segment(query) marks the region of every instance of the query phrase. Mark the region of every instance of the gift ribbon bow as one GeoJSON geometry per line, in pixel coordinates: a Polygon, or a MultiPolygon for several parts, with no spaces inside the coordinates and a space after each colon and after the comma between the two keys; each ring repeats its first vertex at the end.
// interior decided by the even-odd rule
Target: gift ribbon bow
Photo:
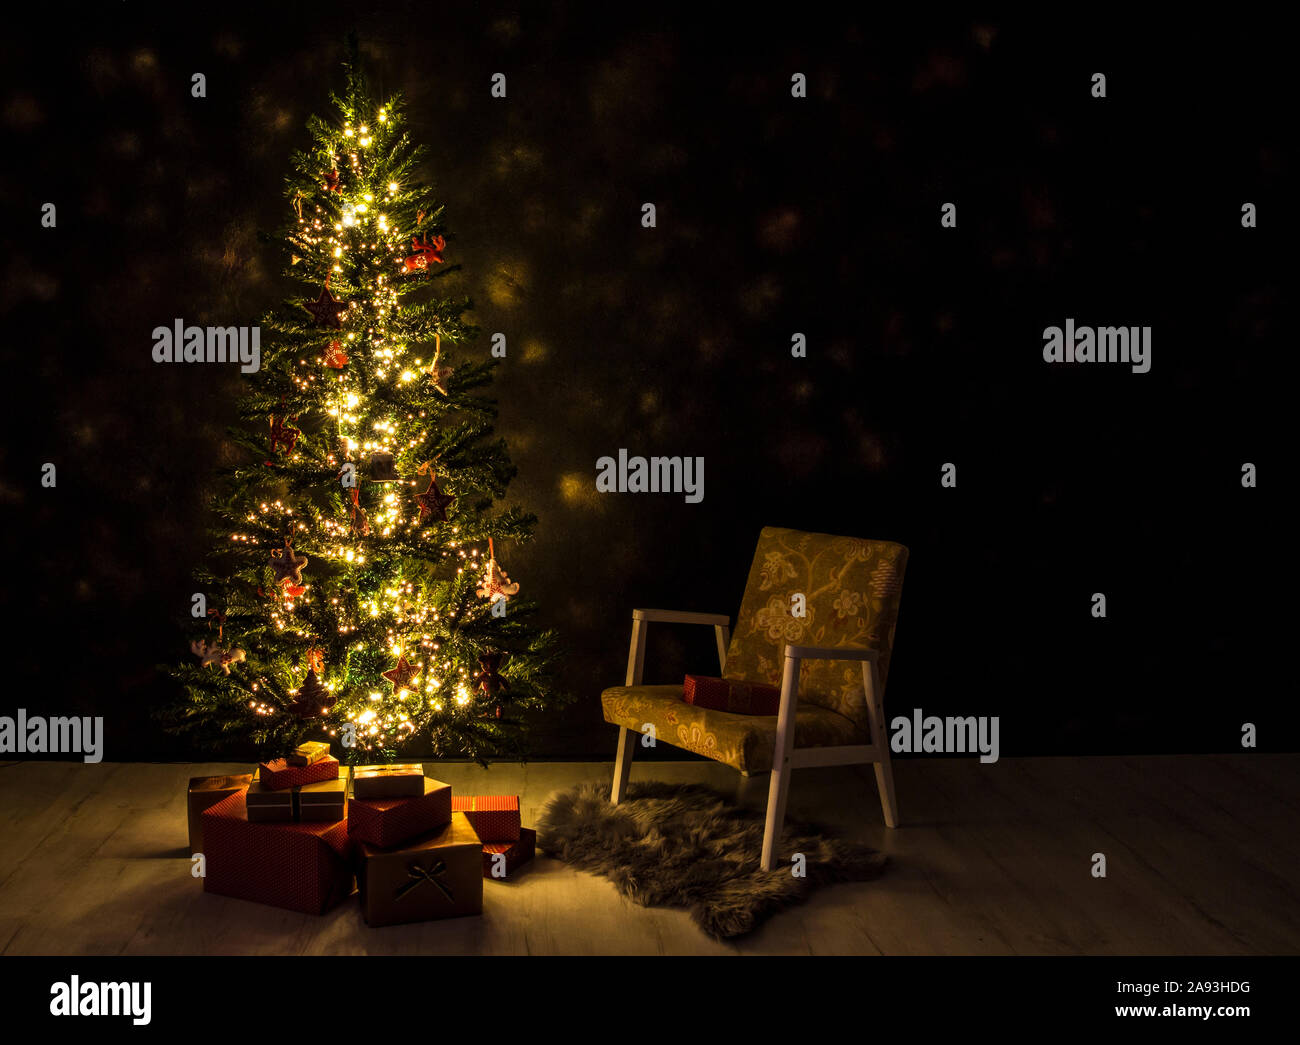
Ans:
{"type": "Polygon", "coordinates": [[[394,900],[400,899],[418,886],[422,882],[427,881],[434,885],[444,894],[448,901],[454,903],[454,896],[448,887],[442,882],[437,879],[446,872],[446,865],[442,860],[434,859],[427,868],[422,866],[417,862],[408,863],[407,872],[410,880],[402,885],[395,891],[394,900]]]}

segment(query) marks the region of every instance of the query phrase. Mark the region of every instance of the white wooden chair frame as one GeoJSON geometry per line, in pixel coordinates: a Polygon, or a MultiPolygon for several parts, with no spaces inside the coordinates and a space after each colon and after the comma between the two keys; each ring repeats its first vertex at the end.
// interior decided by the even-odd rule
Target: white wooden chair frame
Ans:
{"type": "MultiPolygon", "coordinates": [[[[885,725],[882,692],[878,670],[878,651],[858,648],[826,648],[786,644],[784,654],[784,667],[761,860],[762,870],[773,870],[777,856],[776,850],[785,816],[791,772],[798,768],[873,763],[886,827],[895,828],[898,824],[897,803],[885,725]],[[794,741],[800,663],[804,660],[861,661],[871,737],[871,744],[795,748],[794,741]]],[[[651,609],[635,609],[625,685],[642,685],[647,627],[649,622],[702,624],[714,627],[721,669],[724,673],[729,640],[729,616],[651,609]]],[[[635,744],[639,734],[626,727],[620,727],[611,799],[615,805],[623,799],[629,778],[635,744]]]]}

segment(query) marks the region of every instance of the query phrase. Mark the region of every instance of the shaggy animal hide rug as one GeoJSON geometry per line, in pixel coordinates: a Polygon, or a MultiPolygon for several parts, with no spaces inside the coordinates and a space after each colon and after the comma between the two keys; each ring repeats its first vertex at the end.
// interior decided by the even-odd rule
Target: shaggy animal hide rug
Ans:
{"type": "Polygon", "coordinates": [[[719,940],[747,934],[775,912],[804,901],[814,889],[831,883],[869,880],[881,874],[888,857],[870,847],[831,838],[815,826],[787,821],[779,851],[786,859],[769,873],[759,869],[765,813],[739,807],[708,787],[648,782],[631,784],[622,804],[610,806],[610,785],[586,784],[552,795],[537,822],[538,844],[543,851],[578,868],[608,877],[623,895],[641,905],[686,907],[702,930],[719,940]],[[806,856],[806,877],[795,877],[790,858],[796,852],[806,856]]]}

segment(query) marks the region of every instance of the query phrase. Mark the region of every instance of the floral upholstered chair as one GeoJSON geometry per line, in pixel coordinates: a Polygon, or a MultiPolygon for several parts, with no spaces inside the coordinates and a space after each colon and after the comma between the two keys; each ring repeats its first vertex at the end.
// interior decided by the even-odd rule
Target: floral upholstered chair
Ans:
{"type": "Polygon", "coordinates": [[[617,804],[625,794],[635,743],[646,735],[726,764],[747,776],[771,771],[762,861],[764,871],[774,868],[792,770],[801,767],[873,763],[886,826],[896,827],[898,816],[883,708],[883,699],[908,552],[901,544],[766,527],[761,532],[733,635],[728,636],[728,616],[647,609],[634,609],[626,685],[606,689],[601,695],[604,720],[620,727],[612,799],[617,804]],[[724,678],[781,686],[779,715],[744,715],[700,707],[684,702],[682,684],[642,685],[647,624],[653,622],[706,624],[714,627],[724,678]]]}

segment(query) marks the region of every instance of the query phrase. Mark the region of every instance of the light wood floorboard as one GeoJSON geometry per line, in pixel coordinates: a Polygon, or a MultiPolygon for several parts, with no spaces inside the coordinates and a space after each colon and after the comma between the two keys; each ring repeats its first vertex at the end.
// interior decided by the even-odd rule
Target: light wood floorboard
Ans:
{"type": "MultiPolygon", "coordinates": [[[[881,849],[893,860],[885,876],[874,882],[831,887],[740,940],[720,944],[699,933],[684,910],[644,909],[621,898],[608,882],[542,856],[509,882],[486,882],[484,916],[378,929],[366,928],[354,901],[317,918],[203,893],[187,859],[185,786],[189,776],[243,771],[237,765],[21,763],[0,768],[0,954],[741,954],[1300,954],[1300,912],[1294,897],[1300,874],[1300,755],[1251,755],[1006,759],[988,767],[967,759],[908,760],[894,763],[903,827],[886,830],[869,766],[801,770],[794,775],[789,811],[881,849]],[[1091,875],[1094,852],[1107,857],[1106,878],[1091,875]]],[[[551,793],[582,781],[610,781],[611,763],[537,763],[526,764],[426,763],[426,771],[464,793],[519,793],[524,824],[532,824],[551,793]]],[[[733,794],[737,777],[723,766],[698,763],[640,763],[631,778],[702,783],[733,794]]],[[[764,786],[750,800],[765,802],[764,786]]]]}

